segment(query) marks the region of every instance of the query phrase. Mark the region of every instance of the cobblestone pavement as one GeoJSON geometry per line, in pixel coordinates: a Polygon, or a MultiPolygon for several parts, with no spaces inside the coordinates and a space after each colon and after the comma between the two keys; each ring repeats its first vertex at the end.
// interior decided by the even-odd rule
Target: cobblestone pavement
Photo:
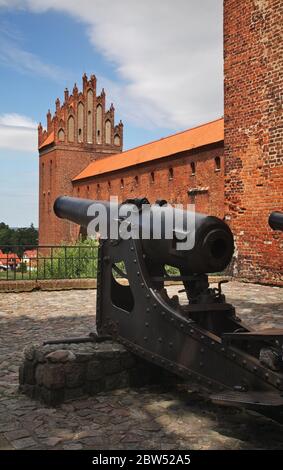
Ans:
{"type": "MultiPolygon", "coordinates": [[[[218,449],[283,448],[283,427],[254,413],[241,412],[233,409],[218,407],[205,402],[194,394],[176,389],[172,390],[146,389],[117,391],[67,403],[57,409],[49,408],[17,393],[18,371],[23,349],[28,344],[55,337],[84,335],[94,328],[94,319],[96,290],[82,291],[74,290],[57,292],[39,292],[15,294],[1,294],[0,303],[0,449],[99,449],[104,448],[121,449],[186,449],[218,449]]],[[[283,328],[283,289],[235,282],[224,286],[227,299],[237,307],[238,314],[248,323],[259,328],[265,328],[274,326],[283,328]]],[[[172,286],[168,288],[170,296],[177,292],[179,286],[172,286]]]]}

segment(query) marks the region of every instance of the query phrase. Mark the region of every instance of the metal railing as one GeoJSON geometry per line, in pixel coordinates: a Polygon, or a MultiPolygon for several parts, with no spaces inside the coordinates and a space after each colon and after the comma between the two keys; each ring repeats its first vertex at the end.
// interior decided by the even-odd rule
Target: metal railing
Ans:
{"type": "Polygon", "coordinates": [[[97,272],[98,242],[91,244],[71,245],[57,246],[59,245],[31,246],[26,245],[24,246],[0,245],[0,281],[27,280],[62,279],[96,278],[97,272]]]}

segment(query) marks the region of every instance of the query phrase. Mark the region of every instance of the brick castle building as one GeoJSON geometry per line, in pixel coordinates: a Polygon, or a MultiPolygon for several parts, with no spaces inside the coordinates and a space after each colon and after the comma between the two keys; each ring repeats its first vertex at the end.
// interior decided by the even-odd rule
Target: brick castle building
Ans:
{"type": "Polygon", "coordinates": [[[65,221],[58,221],[53,212],[53,203],[58,195],[73,195],[73,178],[87,166],[92,160],[105,158],[110,155],[121,153],[123,142],[123,126],[121,122],[115,126],[113,104],[108,111],[105,107],[106,100],[104,89],[99,96],[96,92],[96,79],[93,74],[89,80],[84,74],[82,93],[75,84],[71,95],[65,89],[64,102],[61,106],[59,98],[56,102],[56,110],[54,116],[48,110],[47,117],[47,129],[44,131],[40,123],[38,129],[39,167],[39,243],[43,245],[50,244],[57,244],[63,241],[72,241],[76,236],[76,228],[65,221]]]}
{"type": "Polygon", "coordinates": [[[96,199],[109,199],[109,195],[118,195],[121,201],[129,197],[145,196],[152,202],[162,197],[173,203],[195,203],[197,210],[224,218],[230,225],[235,236],[236,250],[232,269],[235,275],[254,281],[283,285],[282,234],[271,230],[267,223],[269,213],[274,210],[283,210],[283,165],[282,146],[283,138],[282,115],[282,44],[280,33],[283,16],[283,6],[281,0],[224,0],[224,54],[225,88],[224,119],[220,119],[127,151],[122,152],[123,138],[123,124],[115,125],[113,104],[106,112],[104,91],[96,96],[96,79],[92,75],[89,81],[84,74],[82,93],[75,86],[71,96],[66,89],[63,106],[57,99],[55,115],[47,114],[47,128],[45,132],[39,124],[40,183],[39,220],[39,244],[54,244],[73,241],[78,237],[78,229],[74,224],[57,219],[52,212],[53,203],[58,195],[71,195],[96,199]]]}

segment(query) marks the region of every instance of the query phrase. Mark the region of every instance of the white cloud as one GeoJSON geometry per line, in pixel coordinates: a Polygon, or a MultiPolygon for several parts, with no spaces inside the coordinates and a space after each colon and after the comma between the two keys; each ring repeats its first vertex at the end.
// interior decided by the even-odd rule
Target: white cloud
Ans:
{"type": "Polygon", "coordinates": [[[27,116],[21,115],[14,113],[6,114],[0,115],[0,148],[4,149],[17,150],[24,152],[32,151],[36,152],[37,148],[37,123],[27,116]]]}
{"type": "Polygon", "coordinates": [[[19,1],[11,0],[14,6],[25,7],[36,13],[41,13],[50,9],[67,13],[86,24],[89,38],[94,47],[102,53],[104,57],[115,66],[120,85],[114,84],[108,81],[108,94],[115,97],[115,104],[124,118],[145,126],[173,127],[177,128],[190,126],[222,115],[223,103],[222,34],[222,0],[175,0],[144,0],[140,1],[126,0],[79,0],[25,0],[19,1]]]}
{"type": "Polygon", "coordinates": [[[41,76],[46,77],[53,80],[63,80],[65,75],[60,67],[44,63],[41,59],[34,54],[28,51],[21,49],[17,44],[10,40],[8,40],[1,36],[0,45],[0,63],[4,65],[14,69],[20,72],[25,73],[35,74],[41,76]]]}

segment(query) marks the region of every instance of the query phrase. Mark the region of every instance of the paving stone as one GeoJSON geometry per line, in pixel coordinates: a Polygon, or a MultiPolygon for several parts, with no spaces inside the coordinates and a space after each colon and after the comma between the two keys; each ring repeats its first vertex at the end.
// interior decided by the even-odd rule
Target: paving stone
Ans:
{"type": "Polygon", "coordinates": [[[29,448],[37,445],[36,441],[34,441],[34,439],[30,437],[25,437],[27,438],[24,438],[16,440],[11,440],[11,442],[14,448],[19,450],[22,449],[27,449],[29,448]]]}
{"type": "Polygon", "coordinates": [[[45,441],[44,439],[44,444],[48,447],[53,447],[55,446],[62,441],[62,439],[58,437],[48,437],[45,441]]]}
{"type": "Polygon", "coordinates": [[[18,430],[7,432],[5,433],[5,437],[10,440],[12,441],[15,440],[30,436],[30,432],[25,429],[18,429],[18,430]]]}
{"type": "Polygon", "coordinates": [[[63,449],[66,450],[79,450],[83,448],[83,445],[80,443],[69,443],[71,444],[67,444],[63,446],[63,449]]]}
{"type": "Polygon", "coordinates": [[[7,438],[2,434],[0,432],[0,450],[12,450],[13,448],[11,444],[7,438]]]}
{"type": "MultiPolygon", "coordinates": [[[[57,408],[49,408],[18,393],[18,368],[22,360],[22,351],[28,346],[26,353],[30,359],[32,376],[32,362],[35,353],[32,343],[41,343],[50,337],[85,336],[94,329],[95,320],[94,309],[96,298],[96,290],[76,291],[49,292],[37,291],[31,293],[1,294],[0,301],[0,428],[6,434],[0,437],[0,448],[35,449],[105,449],[149,449],[154,448],[163,450],[180,449],[283,449],[283,427],[254,413],[247,413],[210,405],[191,393],[184,394],[182,390],[167,391],[160,387],[109,391],[94,396],[73,401],[57,408]]],[[[236,306],[238,315],[251,326],[260,329],[271,327],[283,328],[283,289],[232,282],[222,287],[228,301],[236,306]]],[[[39,358],[42,363],[46,355],[56,351],[68,351],[68,344],[47,345],[39,358]]],[[[109,358],[117,358],[117,351],[123,352],[125,348],[118,346],[114,351],[108,343],[103,346],[109,358]]],[[[169,296],[176,295],[181,286],[169,286],[169,296]]],[[[134,366],[125,356],[123,365],[134,366]]],[[[180,303],[185,302],[185,294],[180,294],[180,303]]],[[[79,354],[80,345],[73,354],[79,354]]]]}

